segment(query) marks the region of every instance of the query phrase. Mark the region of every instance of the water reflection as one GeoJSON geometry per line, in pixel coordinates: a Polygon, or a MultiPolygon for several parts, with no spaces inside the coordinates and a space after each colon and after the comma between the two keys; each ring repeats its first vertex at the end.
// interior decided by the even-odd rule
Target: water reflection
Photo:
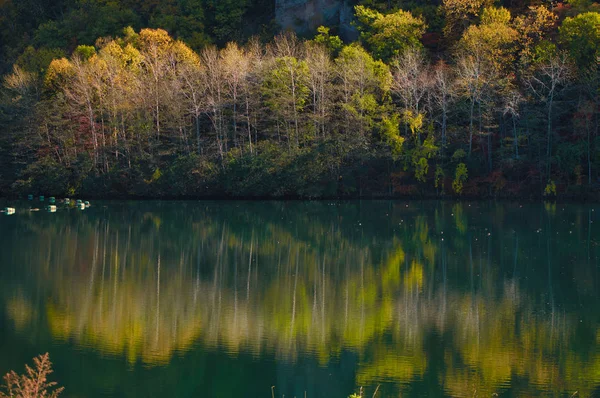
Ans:
{"type": "Polygon", "coordinates": [[[427,202],[277,203],[112,203],[80,213],[61,211],[54,214],[16,217],[0,226],[4,240],[0,254],[5,313],[21,336],[47,327],[54,342],[74,342],[77,347],[149,366],[172,366],[173,357],[197,351],[221,352],[233,357],[250,354],[257,363],[271,357],[291,368],[308,358],[324,369],[344,357],[353,386],[380,387],[382,396],[413,395],[487,396],[508,391],[515,395],[532,395],[547,392],[591,395],[600,386],[598,243],[594,207],[427,202]]]}

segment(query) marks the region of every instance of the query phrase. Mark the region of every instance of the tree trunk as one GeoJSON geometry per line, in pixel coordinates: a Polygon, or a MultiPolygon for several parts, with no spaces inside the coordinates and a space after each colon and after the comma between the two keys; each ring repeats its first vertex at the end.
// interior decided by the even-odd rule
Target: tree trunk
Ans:
{"type": "Polygon", "coordinates": [[[472,151],[473,132],[474,122],[473,123],[474,116],[474,112],[475,100],[472,96],[471,100],[470,109],[470,114],[469,135],[469,145],[468,156],[470,159],[472,151]]]}

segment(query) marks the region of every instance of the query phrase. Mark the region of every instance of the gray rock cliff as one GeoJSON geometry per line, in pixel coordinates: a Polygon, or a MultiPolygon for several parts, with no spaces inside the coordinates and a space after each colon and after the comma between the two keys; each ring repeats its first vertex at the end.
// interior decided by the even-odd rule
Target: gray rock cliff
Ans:
{"type": "Polygon", "coordinates": [[[339,26],[341,35],[346,39],[353,39],[356,35],[356,31],[351,25],[353,14],[352,6],[348,0],[276,0],[275,14],[277,23],[284,29],[291,29],[302,34],[316,31],[316,28],[322,25],[329,26],[339,26]]]}

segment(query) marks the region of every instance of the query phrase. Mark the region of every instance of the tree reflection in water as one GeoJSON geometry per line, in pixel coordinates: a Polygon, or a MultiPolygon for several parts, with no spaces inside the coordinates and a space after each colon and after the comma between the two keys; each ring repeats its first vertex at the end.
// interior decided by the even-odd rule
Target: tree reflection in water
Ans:
{"type": "Polygon", "coordinates": [[[352,202],[346,203],[266,202],[214,202],[112,203],[79,214],[65,211],[52,215],[20,216],[4,227],[1,263],[18,265],[18,270],[7,271],[2,295],[6,314],[20,335],[47,326],[54,341],[73,341],[80,347],[148,366],[169,365],[174,355],[183,357],[196,350],[223,352],[232,357],[250,354],[257,361],[271,357],[292,368],[304,358],[313,358],[322,368],[350,353],[348,370],[355,386],[381,386],[384,397],[419,391],[456,396],[488,395],[510,389],[516,395],[538,394],[545,391],[574,393],[588,397],[600,383],[598,268],[598,245],[591,207],[437,202],[352,202]]]}

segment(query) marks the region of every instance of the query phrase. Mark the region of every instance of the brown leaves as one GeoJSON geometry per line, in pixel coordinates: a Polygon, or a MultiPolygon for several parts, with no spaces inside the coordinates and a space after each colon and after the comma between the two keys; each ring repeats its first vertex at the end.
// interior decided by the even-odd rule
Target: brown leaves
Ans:
{"type": "Polygon", "coordinates": [[[15,371],[8,372],[4,377],[5,385],[2,386],[6,393],[0,391],[0,398],[56,398],[65,389],[61,387],[55,388],[58,383],[49,381],[47,377],[53,372],[51,368],[52,363],[50,361],[48,352],[33,359],[34,363],[34,369],[25,364],[26,373],[22,375],[18,375],[15,371]]]}

